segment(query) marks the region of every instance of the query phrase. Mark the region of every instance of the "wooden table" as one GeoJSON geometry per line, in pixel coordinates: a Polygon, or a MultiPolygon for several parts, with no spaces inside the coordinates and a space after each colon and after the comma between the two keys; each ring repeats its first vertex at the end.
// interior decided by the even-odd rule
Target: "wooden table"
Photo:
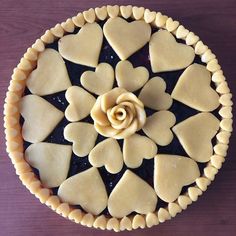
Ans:
{"type": "MultiPolygon", "coordinates": [[[[164,13],[180,21],[185,26],[198,34],[205,43],[215,52],[224,71],[232,91],[236,93],[236,74],[235,59],[236,49],[235,45],[236,33],[236,0],[197,0],[193,1],[185,0],[173,1],[169,0],[133,1],[69,0],[65,1],[53,0],[42,0],[38,1],[26,0],[22,1],[16,0],[0,0],[0,107],[3,107],[5,93],[7,89],[12,71],[25,51],[45,30],[66,19],[88,8],[106,4],[116,4],[125,5],[130,4],[142,6],[164,13]]],[[[1,124],[0,149],[0,178],[1,182],[0,189],[0,235],[4,236],[55,235],[114,235],[115,233],[101,231],[80,226],[64,219],[43,205],[21,185],[20,180],[16,177],[14,169],[5,151],[5,143],[3,129],[1,124]]],[[[128,233],[122,233],[118,235],[200,235],[236,235],[236,157],[236,149],[232,147],[236,139],[235,135],[231,139],[231,146],[229,150],[227,160],[214,182],[198,202],[190,206],[189,209],[170,221],[150,229],[138,230],[128,233]]]]}

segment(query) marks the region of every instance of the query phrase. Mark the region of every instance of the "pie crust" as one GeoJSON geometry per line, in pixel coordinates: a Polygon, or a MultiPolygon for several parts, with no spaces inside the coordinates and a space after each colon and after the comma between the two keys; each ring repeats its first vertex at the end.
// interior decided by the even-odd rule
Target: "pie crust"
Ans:
{"type": "MultiPolygon", "coordinates": [[[[225,160],[232,128],[232,95],[217,59],[211,50],[196,35],[185,28],[178,22],[169,17],[142,7],[120,6],[115,5],[86,10],[46,31],[26,52],[14,70],[6,96],[4,108],[4,122],[7,151],[21,181],[39,200],[61,215],[75,222],[86,226],[117,231],[129,230],[153,226],[170,219],[183,210],[200,196],[214,179],[225,160]],[[126,171],[109,196],[96,167],[103,166],[116,174],[122,167],[121,157],[128,167],[134,168],[140,165],[144,159],[155,158],[155,172],[160,168],[164,172],[171,169],[172,156],[160,154],[153,142],[161,146],[169,145],[173,137],[173,131],[178,137],[182,145],[192,159],[188,159],[194,171],[186,174],[189,181],[181,181],[181,187],[192,182],[185,193],[178,194],[179,188],[170,194],[163,189],[168,183],[168,174],[160,172],[155,182],[155,192],[153,188],[130,170],[126,171]],[[151,66],[154,72],[185,68],[181,78],[170,97],[160,77],[156,85],[155,77],[147,82],[148,72],[143,68],[134,68],[128,57],[149,42],[151,66]],[[66,96],[69,105],[65,114],[68,120],[74,122],[67,125],[64,132],[65,138],[71,142],[71,146],[41,143],[44,139],[62,119],[64,114],[39,96],[61,91],[67,89],[66,96]],[[32,167],[41,168],[37,156],[41,145],[48,147],[52,145],[52,150],[58,152],[59,158],[64,154],[66,164],[54,169],[50,176],[50,182],[40,175],[41,180],[35,175],[32,167]],[[96,68],[95,72],[86,71],[81,82],[88,91],[100,95],[97,100],[85,90],[75,86],[71,87],[62,57],[76,63],[96,68]],[[65,174],[71,150],[81,157],[89,154],[93,167],[69,178],[61,184],[62,179],[55,178],[58,172],[65,174]],[[173,99],[204,112],[212,111],[219,105],[219,120],[211,117],[210,113],[202,113],[181,122],[177,121],[173,113],[166,111],[171,105],[173,99]],[[200,137],[211,145],[212,136],[216,136],[216,144],[207,151],[185,142],[191,135],[187,127],[197,125],[202,122],[209,122],[210,126],[199,130],[201,136],[197,138],[205,145],[200,137]],[[97,65],[104,36],[122,61],[113,71],[106,63],[97,65]],[[193,72],[204,78],[192,83],[193,97],[181,92],[186,85],[185,80],[196,67],[204,67],[194,64],[188,67],[192,62],[195,54],[200,56],[202,62],[207,63],[203,71],[193,72]],[[187,52],[188,56],[186,60],[182,60],[176,65],[176,58],[171,58],[171,62],[166,63],[166,37],[178,54],[179,50],[176,38],[185,41],[186,45],[180,44],[187,52]],[[115,139],[106,139],[114,145],[115,164],[108,161],[109,149],[101,161],[95,154],[104,149],[105,143],[94,146],[99,132],[115,139]],[[46,71],[40,69],[40,62],[45,67],[44,57],[54,57],[55,74],[48,70],[47,74],[52,74],[52,78],[47,81],[42,77],[46,71]],[[88,205],[86,193],[84,181],[99,189],[95,196],[88,205]],[[140,69],[142,75],[136,84],[129,84],[124,77],[123,70],[135,77],[135,71],[140,69]],[[32,132],[21,131],[20,111],[25,120],[24,125],[30,120],[34,120],[32,132]],[[99,70],[104,70],[108,81],[105,87],[95,87],[92,80],[104,80],[99,75],[99,70]],[[137,148],[138,159],[134,160],[130,152],[131,147],[141,141],[147,151],[137,148]],[[73,90],[78,90],[77,96],[86,100],[86,110],[77,107],[73,90]],[[81,182],[79,191],[85,191],[82,195],[74,193],[69,195],[67,189],[71,189],[70,182],[74,184],[81,182]],[[51,43],[59,38],[59,53],[51,49],[46,49],[46,45],[51,43]],[[142,111],[144,105],[159,111],[146,119],[146,114],[142,111]],[[89,113],[97,125],[94,126],[80,121],[89,113]],[[201,177],[194,160],[206,163],[201,177]],[[116,145],[116,139],[124,138],[123,155],[116,145]],[[167,200],[167,206],[154,209],[159,198],[167,200]],[[162,104],[155,104],[144,94],[150,94],[160,100],[162,104]],[[112,87],[116,77],[118,85],[124,84],[125,89],[117,88],[115,94],[112,87]],[[23,139],[34,143],[24,152],[23,139]],[[49,187],[60,185],[58,195],[54,195],[49,187]],[[112,216],[99,215],[107,205],[112,216]],[[108,19],[103,32],[97,21],[108,19]],[[28,95],[22,98],[26,84],[33,95],[28,95]],[[141,129],[152,139],[146,138],[134,132],[141,129]],[[124,116],[128,125],[114,124],[124,116]],[[158,184],[158,178],[167,178],[167,183],[163,183],[164,187],[158,184]],[[194,93],[194,89],[199,86],[203,86],[202,94],[194,93]],[[143,87],[138,98],[131,93],[143,87]],[[161,53],[163,57],[160,65],[155,52],[161,53]],[[59,75],[60,84],[55,85],[54,76],[59,75]],[[147,199],[148,205],[139,205],[142,198],[147,199]],[[127,194],[125,205],[119,193],[127,194]],[[162,29],[151,35],[151,27],[162,29]],[[47,113],[51,114],[46,122],[41,116],[47,113]],[[43,78],[41,82],[35,79],[36,72],[43,78]],[[203,97],[212,96],[212,103],[207,102],[203,97]],[[84,210],[75,208],[72,204],[81,204],[84,210]],[[79,27],[82,29],[76,34],[69,34],[79,27]],[[215,83],[215,91],[210,87],[209,83],[215,83]],[[157,88],[158,93],[153,93],[152,86],[157,88]],[[160,127],[157,133],[153,127],[160,127]],[[74,51],[74,45],[80,45],[74,51]],[[134,45],[129,42],[137,40],[134,45]],[[43,128],[39,133],[38,126],[43,128]],[[129,24],[126,19],[133,20],[129,24]],[[169,165],[166,169],[161,166],[169,165]],[[136,184],[137,190],[131,183],[136,184]],[[121,207],[116,206],[117,201],[121,207]]],[[[178,163],[185,162],[186,157],[177,157],[178,163]]],[[[175,180],[178,173],[172,172],[171,178],[175,180]]],[[[45,161],[56,162],[55,157],[45,161]]]]}

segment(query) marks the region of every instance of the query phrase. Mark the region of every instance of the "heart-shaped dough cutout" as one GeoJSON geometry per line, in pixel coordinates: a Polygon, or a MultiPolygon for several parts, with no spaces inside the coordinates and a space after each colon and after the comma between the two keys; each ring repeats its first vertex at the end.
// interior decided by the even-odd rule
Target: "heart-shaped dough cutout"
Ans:
{"type": "Polygon", "coordinates": [[[97,169],[93,167],[89,169],[73,176],[64,181],[61,185],[58,190],[58,195],[61,200],[68,203],[72,205],[79,205],[87,212],[96,215],[100,214],[107,206],[107,198],[108,200],[106,189],[102,179],[97,169]]]}
{"type": "Polygon", "coordinates": [[[210,86],[211,80],[211,73],[207,70],[205,66],[197,64],[193,64],[186,69],[182,74],[179,79],[171,95],[174,99],[185,104],[190,107],[191,107],[200,111],[212,111],[216,109],[220,105],[219,100],[219,96],[215,90],[210,86]]]}
{"type": "Polygon", "coordinates": [[[120,61],[116,66],[116,71],[115,69],[117,83],[119,87],[125,88],[128,91],[133,92],[141,88],[147,82],[149,77],[149,74],[148,70],[144,67],[139,66],[141,67],[134,68],[132,64],[128,61],[120,61]]]}
{"type": "Polygon", "coordinates": [[[111,90],[113,86],[114,80],[114,71],[112,66],[106,63],[100,63],[96,68],[95,72],[91,71],[86,71],[82,74],[81,79],[81,84],[89,91],[97,95],[101,95],[111,90]]]}
{"type": "Polygon", "coordinates": [[[161,146],[165,146],[171,143],[171,142],[173,138],[173,134],[170,128],[175,125],[176,120],[175,115],[172,113],[168,111],[161,111],[155,113],[147,118],[145,126],[143,128],[144,133],[149,137],[155,142],[161,146]]]}
{"type": "Polygon", "coordinates": [[[36,95],[27,95],[22,98],[20,106],[20,112],[24,119],[24,123],[22,127],[22,135],[24,140],[28,142],[34,143],[43,141],[53,130],[56,126],[62,119],[64,115],[61,111],[56,108],[44,99],[36,95]]]}
{"type": "Polygon", "coordinates": [[[96,67],[98,63],[99,56],[101,49],[103,38],[103,33],[101,27],[96,23],[88,23],[83,26],[82,27],[78,33],[74,35],[74,34],[67,35],[63,37],[59,40],[58,45],[59,52],[62,56],[64,58],[72,62],[83,65],[92,67],[96,67]]]}
{"type": "Polygon", "coordinates": [[[174,37],[171,33],[166,30],[159,30],[159,31],[153,34],[149,43],[149,51],[152,70],[154,73],[159,72],[179,70],[185,68],[190,65],[193,61],[195,56],[194,49],[191,47],[181,43],[177,43],[174,37]]]}
{"type": "Polygon", "coordinates": [[[163,201],[168,202],[172,202],[176,200],[180,194],[183,186],[186,186],[192,183],[200,176],[200,172],[197,163],[191,159],[186,157],[174,155],[166,155],[162,154],[155,157],[154,178],[154,187],[157,194],[163,201]]]}
{"type": "Polygon", "coordinates": [[[210,160],[210,158],[213,154],[213,148],[211,140],[216,134],[219,129],[219,125],[220,123],[218,119],[214,115],[210,113],[200,113],[187,119],[179,123],[172,128],[174,133],[175,133],[186,152],[191,158],[199,162],[206,162],[210,160]]]}
{"type": "Polygon", "coordinates": [[[170,108],[173,102],[171,96],[167,93],[165,92],[166,88],[166,84],[164,80],[160,77],[155,77],[151,79],[150,79],[145,86],[144,86],[139,95],[139,99],[144,103],[144,105],[152,109],[159,110],[165,110],[170,108]]]}
{"type": "Polygon", "coordinates": [[[26,149],[25,154],[25,158],[28,163],[33,167],[39,170],[40,179],[44,187],[50,188],[57,187],[67,178],[68,172],[69,170],[72,151],[72,147],[69,145],[65,145],[49,143],[37,143],[31,145],[26,149]]]}
{"type": "Polygon", "coordinates": [[[135,168],[139,167],[142,163],[143,159],[150,159],[154,157],[157,153],[157,145],[150,139],[148,137],[142,136],[138,134],[135,134],[131,136],[125,139],[124,138],[123,151],[124,157],[124,161],[127,166],[131,168],[135,168]]]}
{"type": "Polygon", "coordinates": [[[73,151],[77,156],[82,157],[87,156],[94,146],[97,138],[97,133],[93,125],[88,123],[81,122],[77,122],[75,123],[71,123],[66,126],[64,130],[64,135],[65,139],[73,143],[72,147],[73,151]]]}
{"type": "Polygon", "coordinates": [[[157,201],[157,197],[154,189],[138,176],[129,170],[126,171],[111,193],[108,200],[108,209],[110,214],[114,217],[121,218],[129,214],[134,211],[140,214],[146,214],[154,211],[156,207],[157,201]]]}
{"type": "Polygon", "coordinates": [[[71,86],[70,79],[64,61],[60,55],[56,50],[52,49],[47,49],[40,53],[38,59],[37,63],[37,67],[29,76],[26,83],[31,93],[42,96],[51,94],[65,90],[71,86]]]}
{"type": "Polygon", "coordinates": [[[92,108],[96,101],[96,99],[90,94],[86,91],[80,87],[76,86],[71,86],[73,87],[68,88],[65,95],[66,98],[69,103],[65,111],[65,116],[68,121],[73,122],[78,121],[84,118],[89,115],[92,108]]]}
{"type": "Polygon", "coordinates": [[[121,60],[125,60],[130,56],[141,48],[149,41],[151,34],[151,29],[150,25],[146,23],[142,20],[129,23],[125,20],[119,17],[115,17],[117,18],[112,18],[108,19],[103,28],[104,34],[107,40],[121,60]]]}
{"type": "Polygon", "coordinates": [[[123,166],[123,156],[120,147],[118,143],[115,139],[110,138],[101,142],[95,146],[89,154],[89,161],[92,166],[96,167],[100,167],[105,166],[106,170],[110,173],[114,174],[120,172],[123,166]]]}

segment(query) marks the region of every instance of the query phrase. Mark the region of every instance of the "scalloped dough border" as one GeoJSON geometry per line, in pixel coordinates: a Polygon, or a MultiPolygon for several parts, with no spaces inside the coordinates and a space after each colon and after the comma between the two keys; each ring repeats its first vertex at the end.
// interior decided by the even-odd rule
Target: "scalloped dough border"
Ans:
{"type": "Polygon", "coordinates": [[[46,31],[26,52],[13,72],[6,96],[4,108],[4,123],[6,139],[6,145],[9,156],[23,185],[43,203],[59,214],[77,223],[90,227],[117,231],[130,230],[140,228],[151,227],[170,219],[183,210],[200,196],[202,192],[207,190],[208,185],[214,180],[215,176],[225,160],[227,152],[229,140],[232,130],[232,95],[217,59],[210,49],[200,40],[198,36],[186,29],[178,22],[169,17],[158,12],[151,11],[142,7],[130,6],[111,6],[110,5],[97,8],[91,8],[61,23],[46,31]],[[87,22],[91,23],[97,20],[104,20],[110,17],[115,17],[119,15],[127,19],[131,18],[135,20],[143,19],[154,27],[163,28],[174,34],[177,38],[185,40],[187,45],[192,46],[203,62],[207,63],[207,69],[212,73],[212,80],[216,86],[216,90],[220,96],[221,109],[218,111],[221,117],[220,130],[217,135],[217,143],[214,147],[214,153],[204,170],[204,175],[195,180],[196,186],[187,188],[189,189],[184,195],[180,195],[176,201],[168,204],[167,208],[160,208],[157,212],[149,213],[145,215],[138,214],[120,219],[114,218],[107,218],[103,215],[99,216],[94,216],[89,213],[85,213],[78,209],[74,209],[67,203],[60,202],[58,196],[53,196],[50,189],[43,188],[39,179],[34,175],[33,171],[29,165],[24,159],[23,146],[23,142],[20,130],[19,117],[19,102],[21,98],[25,87],[25,83],[28,76],[35,67],[39,52],[45,51],[45,45],[51,43],[68,32],[73,32],[76,27],[81,27],[87,22]]]}

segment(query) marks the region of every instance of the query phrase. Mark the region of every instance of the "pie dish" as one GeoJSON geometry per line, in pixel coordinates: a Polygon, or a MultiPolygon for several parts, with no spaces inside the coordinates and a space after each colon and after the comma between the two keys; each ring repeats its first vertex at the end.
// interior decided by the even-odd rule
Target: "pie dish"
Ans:
{"type": "Polygon", "coordinates": [[[210,49],[196,35],[185,28],[177,21],[158,12],[151,11],[142,7],[134,7],[130,6],[106,6],[85,11],[48,30],[28,49],[15,69],[7,92],[4,109],[4,117],[7,151],[23,184],[42,202],[61,215],[75,222],[86,226],[117,231],[151,227],[174,217],[199,197],[213,180],[224,162],[232,129],[232,95],[217,59],[210,49]]]}

